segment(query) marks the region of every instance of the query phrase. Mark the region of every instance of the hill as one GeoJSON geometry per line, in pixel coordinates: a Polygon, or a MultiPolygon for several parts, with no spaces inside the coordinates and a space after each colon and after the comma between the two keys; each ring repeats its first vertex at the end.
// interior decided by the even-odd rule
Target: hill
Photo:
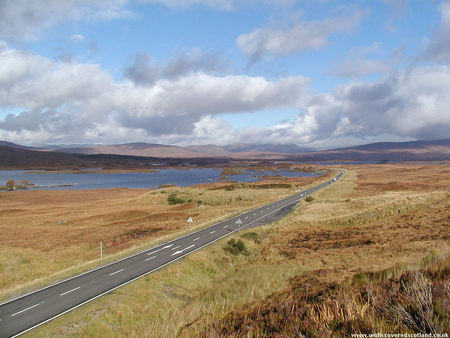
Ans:
{"type": "Polygon", "coordinates": [[[163,163],[170,166],[182,165],[187,162],[201,166],[226,164],[235,161],[268,161],[279,160],[299,162],[348,162],[363,161],[386,162],[409,161],[450,161],[450,139],[443,140],[402,142],[383,142],[351,147],[312,152],[308,152],[303,148],[293,145],[260,145],[238,144],[223,147],[211,145],[183,147],[170,145],[139,143],[57,149],[51,151],[40,148],[26,147],[3,141],[0,145],[0,168],[19,169],[91,168],[96,167],[124,169],[146,168],[163,163]]]}

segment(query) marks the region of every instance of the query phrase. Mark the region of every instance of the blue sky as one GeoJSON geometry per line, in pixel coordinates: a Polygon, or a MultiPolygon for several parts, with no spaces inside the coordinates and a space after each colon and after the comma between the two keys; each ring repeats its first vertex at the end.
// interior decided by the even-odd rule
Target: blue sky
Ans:
{"type": "Polygon", "coordinates": [[[227,144],[237,142],[262,143],[293,143],[312,148],[332,147],[379,141],[398,141],[449,137],[450,121],[450,2],[418,0],[345,1],[189,0],[5,0],[0,3],[0,139],[29,145],[143,142],[179,144],[227,144]]]}

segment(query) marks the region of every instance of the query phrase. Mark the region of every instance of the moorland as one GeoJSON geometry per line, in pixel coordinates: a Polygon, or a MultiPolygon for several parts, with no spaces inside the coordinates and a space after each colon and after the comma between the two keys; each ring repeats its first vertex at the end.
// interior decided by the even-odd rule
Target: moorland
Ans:
{"type": "MultiPolygon", "coordinates": [[[[30,336],[99,336],[104,334],[135,336],[258,336],[280,334],[286,336],[344,336],[356,332],[449,332],[449,227],[450,169],[447,165],[419,164],[345,165],[346,175],[334,185],[315,193],[309,202],[303,201],[294,211],[275,223],[237,233],[160,270],[94,301],[31,332],[30,336]],[[244,247],[233,251],[228,247],[240,240],[244,247]]],[[[84,192],[17,191],[0,193],[2,225],[1,250],[2,299],[14,295],[83,270],[98,264],[98,240],[104,240],[106,259],[112,259],[195,228],[291,193],[325,177],[285,179],[273,177],[256,183],[215,183],[183,188],[173,187],[149,191],[126,189],[84,192]],[[170,205],[167,198],[174,193],[184,203],[170,205]],[[196,223],[190,226],[186,221],[191,215],[196,223]]],[[[327,166],[330,176],[337,167],[327,166]]]]}

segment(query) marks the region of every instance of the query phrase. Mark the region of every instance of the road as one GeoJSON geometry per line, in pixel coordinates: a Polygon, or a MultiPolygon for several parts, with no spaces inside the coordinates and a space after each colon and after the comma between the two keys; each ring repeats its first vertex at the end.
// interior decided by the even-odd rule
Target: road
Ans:
{"type": "Polygon", "coordinates": [[[337,181],[345,173],[341,171],[337,176],[323,183],[285,198],[243,213],[210,226],[175,239],[131,256],[100,267],[69,279],[8,301],[0,304],[0,337],[9,337],[19,335],[30,330],[113,290],[163,267],[236,231],[269,223],[280,218],[294,208],[300,199],[337,181]]]}

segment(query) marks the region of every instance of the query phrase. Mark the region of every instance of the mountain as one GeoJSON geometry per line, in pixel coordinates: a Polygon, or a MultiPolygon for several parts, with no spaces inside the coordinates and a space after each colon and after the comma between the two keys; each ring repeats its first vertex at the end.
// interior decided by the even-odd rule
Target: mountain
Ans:
{"type": "Polygon", "coordinates": [[[214,157],[247,158],[267,158],[267,159],[284,157],[286,155],[303,153],[310,150],[294,145],[248,144],[234,144],[227,146],[205,145],[183,147],[170,145],[157,144],[142,143],[132,143],[112,145],[107,145],[84,147],[58,148],[52,151],[69,153],[92,154],[109,154],[139,156],[164,157],[183,158],[214,157]]]}
{"type": "Polygon", "coordinates": [[[8,147],[21,149],[36,150],[41,150],[41,148],[33,147],[24,146],[16,144],[11,142],[3,141],[0,140],[0,146],[3,146],[8,147]]]}
{"type": "Polygon", "coordinates": [[[381,142],[369,144],[350,147],[333,149],[309,153],[292,157],[299,161],[378,161],[382,162],[389,161],[450,161],[450,138],[438,140],[428,141],[392,142],[381,142]]]}
{"type": "Polygon", "coordinates": [[[373,161],[378,162],[401,161],[450,161],[450,139],[443,140],[403,142],[383,142],[330,150],[305,152],[305,148],[289,145],[284,146],[236,144],[224,147],[211,145],[183,147],[168,145],[140,143],[134,143],[104,146],[65,148],[51,151],[40,148],[25,147],[5,141],[0,141],[0,168],[17,169],[90,168],[96,167],[109,168],[151,168],[155,164],[165,163],[171,166],[183,165],[187,162],[201,166],[222,165],[231,161],[258,160],[280,160],[301,162],[340,161],[373,161]],[[300,148],[303,152],[291,153],[300,148]]]}
{"type": "Polygon", "coordinates": [[[204,157],[204,155],[182,147],[169,145],[141,143],[126,143],[128,144],[106,145],[87,147],[65,148],[58,148],[53,151],[68,153],[91,154],[109,154],[133,156],[158,157],[162,157],[167,158],[171,157],[176,158],[189,158],[204,157]]]}
{"type": "Polygon", "coordinates": [[[393,151],[408,149],[412,150],[425,149],[430,149],[438,147],[450,147],[450,138],[445,139],[436,140],[428,141],[420,141],[398,142],[379,142],[362,145],[350,147],[334,149],[336,151],[344,150],[344,151],[352,149],[353,150],[376,151],[384,151],[395,150],[393,151]]]}
{"type": "Polygon", "coordinates": [[[243,152],[247,153],[251,152],[270,153],[292,154],[296,154],[308,152],[312,151],[294,144],[279,145],[275,144],[252,144],[236,143],[223,148],[230,152],[235,153],[239,153],[243,152]]]}

